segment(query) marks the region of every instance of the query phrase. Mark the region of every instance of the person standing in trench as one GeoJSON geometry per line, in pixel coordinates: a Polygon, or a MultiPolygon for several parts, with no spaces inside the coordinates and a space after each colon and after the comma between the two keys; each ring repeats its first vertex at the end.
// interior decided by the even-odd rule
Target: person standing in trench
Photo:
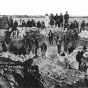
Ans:
{"type": "Polygon", "coordinates": [[[58,54],[60,54],[61,50],[62,40],[59,38],[56,43],[57,45],[58,54]]]}
{"type": "Polygon", "coordinates": [[[50,45],[53,44],[53,34],[51,30],[50,31],[48,35],[49,35],[49,41],[50,45]]]}

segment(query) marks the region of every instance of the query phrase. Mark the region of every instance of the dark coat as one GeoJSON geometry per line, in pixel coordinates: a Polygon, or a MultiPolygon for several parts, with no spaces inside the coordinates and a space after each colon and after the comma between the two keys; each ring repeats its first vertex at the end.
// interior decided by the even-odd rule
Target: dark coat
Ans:
{"type": "Polygon", "coordinates": [[[83,58],[84,51],[80,51],[82,52],[78,51],[78,54],[76,56],[76,60],[79,62],[81,62],[81,58],[83,58]]]}
{"type": "Polygon", "coordinates": [[[54,20],[52,18],[50,21],[50,25],[54,25],[54,20]]]}
{"type": "Polygon", "coordinates": [[[13,19],[11,17],[8,21],[9,28],[13,27],[13,19]]]}
{"type": "Polygon", "coordinates": [[[82,24],[81,22],[81,28],[82,28],[86,26],[87,25],[83,22],[82,24]]]}
{"type": "Polygon", "coordinates": [[[27,22],[27,27],[32,27],[31,21],[29,19],[27,22]]]}
{"type": "Polygon", "coordinates": [[[25,27],[26,23],[25,25],[25,22],[22,22],[22,27],[25,27]]]}
{"type": "Polygon", "coordinates": [[[63,15],[60,15],[60,22],[63,22],[63,15]]]}
{"type": "Polygon", "coordinates": [[[71,22],[69,29],[73,29],[74,28],[74,24],[72,23],[71,22]]]}
{"type": "Polygon", "coordinates": [[[44,42],[41,47],[41,52],[44,51],[48,50],[47,49],[47,46],[44,42]]]}
{"type": "Polygon", "coordinates": [[[69,14],[65,14],[64,17],[65,20],[68,20],[69,18],[69,14]]]}
{"type": "Polygon", "coordinates": [[[78,28],[79,24],[76,22],[74,22],[74,28],[78,28]]]}
{"type": "Polygon", "coordinates": [[[16,28],[18,26],[18,22],[14,22],[13,26],[16,28]]]}
{"type": "Polygon", "coordinates": [[[35,21],[33,19],[31,22],[32,27],[36,26],[35,23],[35,21]]]}
{"type": "Polygon", "coordinates": [[[53,38],[53,33],[51,32],[49,32],[48,36],[49,34],[49,38],[53,38]]]}
{"type": "Polygon", "coordinates": [[[69,49],[68,47],[69,54],[72,53],[75,48],[74,47],[70,47],[69,49]]]}
{"type": "Polygon", "coordinates": [[[39,20],[37,23],[37,27],[40,28],[41,26],[41,24],[39,20]]]}

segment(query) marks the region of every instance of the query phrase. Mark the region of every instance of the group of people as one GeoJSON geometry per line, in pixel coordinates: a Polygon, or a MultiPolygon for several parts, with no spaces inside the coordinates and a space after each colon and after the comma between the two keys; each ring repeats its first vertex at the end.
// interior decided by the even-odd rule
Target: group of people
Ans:
{"type": "Polygon", "coordinates": [[[87,53],[87,48],[84,44],[82,51],[78,51],[78,52],[76,56],[76,61],[78,61],[79,65],[79,70],[82,71],[86,72],[87,70],[86,59],[88,59],[83,56],[86,51],[87,53]]]}
{"type": "Polygon", "coordinates": [[[55,16],[50,16],[50,24],[51,26],[56,25],[54,26],[62,27],[63,26],[63,22],[65,19],[65,24],[68,24],[69,15],[67,11],[66,10],[66,14],[63,16],[61,12],[60,15],[56,14],[55,16]]]}
{"type": "Polygon", "coordinates": [[[8,31],[6,31],[5,34],[5,39],[6,40],[2,41],[2,52],[11,52],[15,54],[16,55],[24,55],[25,57],[26,54],[30,54],[31,51],[33,55],[34,54],[36,58],[38,56],[37,52],[38,54],[38,49],[41,48],[41,50],[42,54],[41,54],[43,58],[45,55],[45,53],[47,49],[47,46],[43,41],[42,44],[43,45],[39,46],[39,41],[36,37],[32,37],[30,40],[29,35],[23,36],[25,37],[18,41],[12,41],[10,35],[12,34],[8,31]]]}
{"type": "Polygon", "coordinates": [[[45,28],[45,24],[44,21],[40,22],[41,21],[35,22],[35,20],[31,19],[33,20],[28,20],[26,23],[25,21],[20,19],[21,20],[17,22],[15,19],[15,22],[13,24],[13,30],[16,30],[17,27],[34,27],[41,28],[45,28]]]}
{"type": "MultiPolygon", "coordinates": [[[[72,53],[75,48],[76,50],[76,45],[78,38],[77,32],[74,30],[74,33],[70,34],[72,33],[69,34],[71,35],[67,34],[63,36],[58,35],[56,41],[57,50],[58,54],[60,54],[62,57],[64,55],[65,57],[65,52],[69,53],[68,54],[72,53]],[[61,51],[61,47],[64,46],[64,51],[61,51]],[[71,46],[68,45],[71,44],[71,46]],[[63,53],[62,54],[62,52],[63,52],[63,53]]],[[[84,54],[84,53],[88,52],[87,49],[86,45],[84,45],[82,50],[80,52],[79,50],[76,56],[76,60],[79,64],[79,70],[82,71],[86,72],[87,70],[86,59],[88,59],[83,56],[84,54]]],[[[49,36],[49,41],[50,45],[53,44],[53,40],[55,40],[53,38],[54,36],[51,30],[50,29],[49,36]]],[[[66,63],[67,63],[67,62],[66,61],[66,63]]],[[[69,65],[69,67],[70,67],[70,66],[69,65]]]]}
{"type": "Polygon", "coordinates": [[[88,27],[88,23],[87,23],[83,20],[81,23],[80,27],[79,28],[79,23],[75,20],[73,23],[72,21],[70,25],[68,25],[69,29],[74,29],[74,28],[78,29],[78,30],[80,33],[83,29],[83,31],[87,29],[85,28],[88,27]]]}
{"type": "Polygon", "coordinates": [[[7,16],[3,15],[4,16],[0,17],[0,29],[7,29],[12,27],[13,25],[13,20],[11,15],[9,19],[7,16]]]}
{"type": "Polygon", "coordinates": [[[20,27],[36,27],[41,28],[39,27],[45,26],[45,25],[44,21],[40,22],[41,21],[35,22],[35,20],[31,19],[33,20],[28,20],[26,23],[23,19],[23,22],[20,18],[20,22],[19,20],[18,25],[20,27]]]}
{"type": "Polygon", "coordinates": [[[65,15],[61,15],[63,14],[61,12],[60,15],[56,14],[55,16],[53,15],[50,16],[50,24],[52,28],[54,24],[56,28],[57,26],[60,27],[64,27],[65,30],[65,28],[68,29],[77,29],[78,32],[81,32],[82,30],[86,30],[86,26],[88,29],[88,23],[87,23],[83,20],[80,25],[79,22],[78,23],[76,19],[74,22],[69,23],[69,18],[70,18],[68,13],[67,10],[65,15]]]}
{"type": "Polygon", "coordinates": [[[35,22],[35,20],[31,19],[33,20],[28,20],[26,23],[25,20],[20,19],[19,21],[15,20],[14,22],[12,16],[9,17],[4,15],[1,17],[0,18],[0,29],[7,29],[12,28],[13,30],[17,30],[15,29],[19,26],[20,27],[32,27],[45,28],[45,22],[44,21],[40,22],[41,21],[35,22]]]}
{"type": "Polygon", "coordinates": [[[56,41],[57,48],[59,55],[61,51],[61,46],[63,45],[64,46],[64,50],[65,52],[69,51],[70,54],[71,52],[71,50],[73,50],[75,48],[75,44],[78,39],[78,34],[75,29],[72,33],[71,30],[68,34],[68,32],[65,34],[58,34],[56,38],[56,40],[54,34],[50,29],[49,35],[48,33],[49,39],[49,44],[52,45],[54,40],[56,41]],[[70,50],[69,48],[68,50],[68,46],[70,42],[72,46],[73,47],[69,47],[72,49],[70,50]]]}

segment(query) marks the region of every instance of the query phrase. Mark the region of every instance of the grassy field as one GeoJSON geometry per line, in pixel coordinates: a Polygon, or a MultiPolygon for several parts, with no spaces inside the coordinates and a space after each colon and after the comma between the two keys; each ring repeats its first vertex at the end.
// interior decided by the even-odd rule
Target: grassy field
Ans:
{"type": "Polygon", "coordinates": [[[71,18],[70,17],[69,22],[74,22],[72,21],[78,20],[76,21],[80,24],[83,20],[87,23],[88,23],[88,18],[71,18]]]}

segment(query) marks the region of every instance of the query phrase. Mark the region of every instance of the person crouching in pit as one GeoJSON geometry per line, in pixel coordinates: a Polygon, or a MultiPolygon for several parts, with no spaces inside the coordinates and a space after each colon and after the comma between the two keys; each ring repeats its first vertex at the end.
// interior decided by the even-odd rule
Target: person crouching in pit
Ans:
{"type": "Polygon", "coordinates": [[[42,46],[41,46],[42,58],[45,57],[45,53],[47,49],[47,45],[43,42],[42,46]]]}

